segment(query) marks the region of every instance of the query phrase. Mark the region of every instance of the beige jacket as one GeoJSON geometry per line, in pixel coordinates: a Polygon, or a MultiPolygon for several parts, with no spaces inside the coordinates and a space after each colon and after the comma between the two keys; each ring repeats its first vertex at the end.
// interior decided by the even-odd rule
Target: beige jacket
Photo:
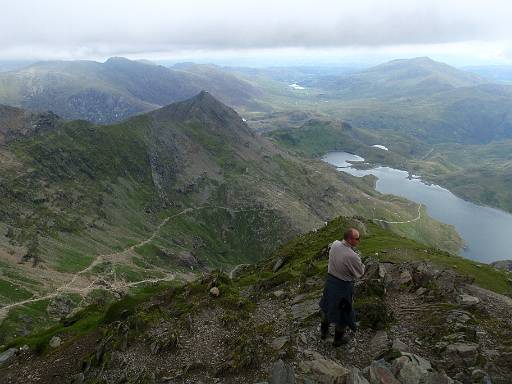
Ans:
{"type": "Polygon", "coordinates": [[[329,254],[328,273],[344,281],[353,281],[360,278],[364,273],[365,268],[363,263],[362,263],[359,255],[354,251],[350,245],[343,240],[343,241],[336,240],[331,244],[329,254]]]}

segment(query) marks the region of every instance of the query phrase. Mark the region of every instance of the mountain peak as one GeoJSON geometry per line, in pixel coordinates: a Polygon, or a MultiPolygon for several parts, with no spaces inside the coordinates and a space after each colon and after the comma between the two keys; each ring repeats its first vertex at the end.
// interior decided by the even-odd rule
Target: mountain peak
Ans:
{"type": "Polygon", "coordinates": [[[117,56],[116,56],[108,58],[105,62],[105,64],[125,63],[130,62],[130,63],[133,61],[126,58],[117,56]]]}
{"type": "Polygon", "coordinates": [[[205,101],[210,101],[214,100],[217,102],[219,101],[213,97],[209,92],[205,90],[201,90],[198,94],[190,99],[191,100],[197,100],[202,102],[205,101]]]}
{"type": "Polygon", "coordinates": [[[45,112],[30,112],[19,108],[0,104],[0,144],[3,144],[20,137],[25,137],[55,128],[60,121],[60,118],[51,111],[45,112]]]}
{"type": "Polygon", "coordinates": [[[244,132],[249,135],[253,136],[254,134],[243,121],[236,111],[224,104],[208,92],[203,90],[189,99],[179,102],[174,103],[149,113],[155,120],[165,121],[169,120],[177,122],[183,122],[196,119],[201,121],[208,126],[214,126],[221,127],[226,130],[236,131],[237,133],[244,132]]]}

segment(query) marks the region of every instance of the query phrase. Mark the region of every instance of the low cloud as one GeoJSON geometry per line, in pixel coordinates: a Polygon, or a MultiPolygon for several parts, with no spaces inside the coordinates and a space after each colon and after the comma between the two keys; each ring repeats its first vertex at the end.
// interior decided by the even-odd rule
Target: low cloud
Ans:
{"type": "Polygon", "coordinates": [[[512,35],[512,24],[508,20],[512,7],[508,2],[500,0],[480,1],[466,0],[424,1],[420,2],[406,1],[337,1],[329,0],[307,1],[256,1],[252,2],[223,0],[211,1],[189,0],[185,2],[149,0],[145,1],[111,0],[107,1],[20,0],[3,5],[0,17],[0,56],[39,55],[64,55],[71,57],[93,57],[119,54],[192,50],[242,50],[276,48],[313,48],[378,47],[406,45],[455,43],[469,41],[488,41],[505,40],[512,35]]]}

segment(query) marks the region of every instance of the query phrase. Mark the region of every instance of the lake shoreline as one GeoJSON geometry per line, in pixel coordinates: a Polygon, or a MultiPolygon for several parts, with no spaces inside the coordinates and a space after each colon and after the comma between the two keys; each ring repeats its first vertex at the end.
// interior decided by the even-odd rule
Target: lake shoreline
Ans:
{"type": "Polygon", "coordinates": [[[378,192],[400,196],[425,206],[429,215],[433,218],[443,223],[454,226],[466,245],[459,252],[461,256],[481,262],[488,263],[511,258],[512,250],[512,238],[507,234],[512,232],[512,214],[497,208],[480,205],[463,199],[455,195],[448,189],[436,184],[427,182],[410,172],[380,165],[373,166],[357,155],[342,151],[328,152],[321,159],[342,171],[357,177],[372,175],[377,178],[375,188],[378,192]],[[487,238],[494,240],[489,244],[481,240],[487,238]]]}

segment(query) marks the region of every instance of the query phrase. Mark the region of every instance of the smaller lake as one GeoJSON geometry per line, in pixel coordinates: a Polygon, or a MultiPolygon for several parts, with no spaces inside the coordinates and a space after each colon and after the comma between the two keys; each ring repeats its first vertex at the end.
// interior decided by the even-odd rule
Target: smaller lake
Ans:
{"type": "Polygon", "coordinates": [[[435,219],[444,223],[453,225],[465,242],[466,247],[460,251],[462,256],[482,262],[488,263],[499,260],[512,259],[512,214],[496,209],[477,205],[459,198],[448,190],[437,185],[427,185],[414,175],[411,179],[408,172],[381,166],[372,169],[364,170],[354,169],[348,161],[365,161],[361,157],[344,152],[331,152],[324,156],[322,160],[335,166],[341,171],[360,177],[371,174],[377,177],[376,190],[382,193],[401,196],[426,206],[428,214],[435,219]]]}

